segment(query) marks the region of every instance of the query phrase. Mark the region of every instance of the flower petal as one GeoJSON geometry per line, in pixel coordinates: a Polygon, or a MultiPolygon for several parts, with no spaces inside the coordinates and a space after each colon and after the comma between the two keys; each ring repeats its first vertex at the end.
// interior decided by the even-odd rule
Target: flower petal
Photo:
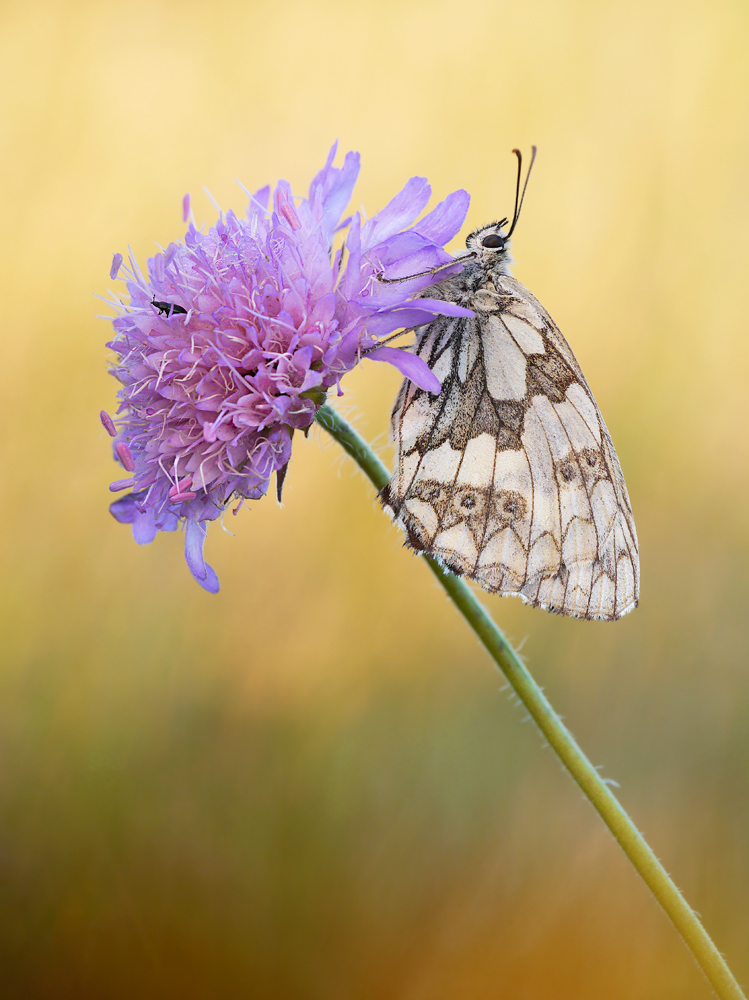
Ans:
{"type": "Polygon", "coordinates": [[[189,520],[186,525],[185,536],[185,556],[189,569],[196,580],[203,588],[212,593],[219,592],[219,583],[216,573],[204,560],[203,550],[206,534],[205,526],[200,522],[189,520]]]}
{"type": "Polygon", "coordinates": [[[442,387],[440,382],[421,357],[400,349],[383,346],[367,352],[364,356],[368,360],[382,361],[393,365],[407,378],[420,388],[433,394],[438,394],[442,387]]]}
{"type": "Polygon", "coordinates": [[[374,247],[368,254],[369,261],[383,268],[386,278],[405,277],[451,262],[454,258],[440,247],[427,240],[418,233],[411,231],[399,233],[374,247]]]}
{"type": "Polygon", "coordinates": [[[425,178],[414,177],[409,180],[401,191],[381,210],[366,223],[362,231],[362,242],[365,248],[372,247],[410,225],[427,205],[432,189],[425,178]]]}
{"type": "Polygon", "coordinates": [[[130,493],[118,499],[109,505],[109,510],[113,517],[120,523],[127,523],[132,524],[138,512],[137,503],[144,494],[144,491],[138,494],[130,493]]]}
{"type": "Polygon", "coordinates": [[[415,299],[405,308],[394,308],[386,312],[380,312],[368,318],[366,322],[367,332],[375,336],[384,336],[400,328],[407,329],[423,325],[432,322],[437,314],[462,317],[470,317],[474,315],[472,311],[463,308],[452,303],[447,303],[440,300],[427,300],[415,299]],[[421,308],[421,302],[427,303],[425,307],[421,308]]]}
{"type": "Polygon", "coordinates": [[[144,511],[136,511],[132,524],[132,532],[134,540],[138,544],[148,544],[153,541],[157,533],[158,529],[155,522],[154,512],[152,508],[148,508],[144,511]]]}
{"type": "Polygon", "coordinates": [[[344,163],[332,188],[325,196],[324,203],[326,222],[331,223],[336,227],[343,212],[350,200],[360,169],[360,157],[358,153],[348,152],[344,158],[344,163]]]}
{"type": "Polygon", "coordinates": [[[451,193],[429,213],[414,225],[413,230],[432,242],[441,246],[453,238],[463,225],[470,202],[470,196],[463,188],[451,193]]]}
{"type": "Polygon", "coordinates": [[[473,317],[475,314],[473,310],[461,306],[456,303],[446,301],[442,299],[434,299],[425,297],[414,300],[421,308],[429,308],[432,312],[444,315],[459,317],[473,317]]]}

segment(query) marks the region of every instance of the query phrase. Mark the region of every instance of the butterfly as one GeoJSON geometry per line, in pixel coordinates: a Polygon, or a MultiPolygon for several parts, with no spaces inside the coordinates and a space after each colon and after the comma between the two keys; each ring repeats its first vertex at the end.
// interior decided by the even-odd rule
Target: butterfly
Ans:
{"type": "Polygon", "coordinates": [[[526,604],[579,618],[615,620],[637,607],[639,592],[639,555],[633,516],[620,464],[600,411],[571,348],[542,304],[509,273],[509,240],[516,225],[536,148],[519,198],[522,158],[519,152],[513,223],[505,219],[479,228],[467,237],[463,271],[429,287],[426,293],[474,310],[473,318],[442,316],[417,329],[415,350],[442,383],[441,391],[433,395],[406,379],[396,400],[390,427],[397,451],[394,475],[379,497],[387,512],[407,536],[407,545],[436,559],[444,567],[494,593],[519,596],[526,604]]]}

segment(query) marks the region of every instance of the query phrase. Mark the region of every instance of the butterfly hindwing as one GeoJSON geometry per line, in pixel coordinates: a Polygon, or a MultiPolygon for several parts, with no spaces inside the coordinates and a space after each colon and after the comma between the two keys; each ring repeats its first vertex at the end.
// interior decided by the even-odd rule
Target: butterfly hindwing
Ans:
{"type": "Polygon", "coordinates": [[[440,317],[419,331],[417,351],[442,382],[442,392],[433,396],[406,380],[396,402],[391,425],[397,450],[396,471],[382,498],[413,547],[435,556],[442,564],[493,592],[518,595],[527,603],[578,617],[616,619],[636,606],[639,584],[637,542],[623,475],[606,427],[573,353],[558,328],[531,293],[507,274],[471,294],[474,318],[440,317]]]}

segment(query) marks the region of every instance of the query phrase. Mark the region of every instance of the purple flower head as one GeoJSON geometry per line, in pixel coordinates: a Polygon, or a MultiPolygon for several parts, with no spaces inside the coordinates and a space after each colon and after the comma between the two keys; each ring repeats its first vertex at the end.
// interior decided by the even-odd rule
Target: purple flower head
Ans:
{"type": "MultiPolygon", "coordinates": [[[[185,522],[185,558],[196,580],[211,593],[219,590],[217,576],[202,556],[207,522],[220,516],[233,499],[259,499],[267,492],[274,472],[280,489],[290,457],[293,432],[309,428],[326,395],[364,357],[391,363],[421,387],[437,393],[440,384],[422,360],[403,350],[379,346],[381,338],[399,329],[430,322],[436,314],[472,315],[467,309],[419,295],[428,285],[454,271],[447,269],[390,284],[379,279],[414,276],[454,260],[443,248],[461,227],[468,207],[468,193],[457,190],[417,223],[431,195],[428,183],[414,177],[388,205],[363,225],[359,215],[341,222],[359,171],[359,154],[347,153],[341,168],[334,167],[335,145],[322,171],[313,179],[307,198],[295,198],[287,182],[279,181],[272,195],[268,186],[251,197],[244,220],[229,212],[205,233],[190,224],[184,239],[149,260],[147,277],[131,257],[127,266],[117,253],[110,272],[126,282],[129,298],[113,321],[115,336],[109,345],[117,355],[112,371],[121,384],[116,427],[105,413],[101,418],[113,439],[114,456],[130,477],[112,482],[111,491],[132,490],[109,507],[116,520],[131,524],[136,542],[149,543],[159,530],[172,531],[185,522]],[[344,246],[331,250],[335,232],[349,226],[344,246]]],[[[183,213],[189,216],[189,197],[184,198],[183,213]]]]}

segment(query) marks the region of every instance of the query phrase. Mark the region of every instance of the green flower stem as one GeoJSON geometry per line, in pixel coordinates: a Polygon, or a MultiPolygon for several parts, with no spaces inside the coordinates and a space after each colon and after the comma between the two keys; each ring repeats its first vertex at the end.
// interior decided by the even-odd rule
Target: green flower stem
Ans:
{"type": "MultiPolygon", "coordinates": [[[[746,1000],[745,995],[702,925],[619,802],[580,748],[500,630],[464,581],[444,569],[431,557],[425,556],[429,566],[496,663],[548,742],[603,820],[633,865],[668,915],[721,1000],[746,1000]]],[[[358,433],[328,405],[323,405],[317,413],[317,422],[329,432],[367,475],[379,492],[391,478],[388,470],[358,433]]]]}

